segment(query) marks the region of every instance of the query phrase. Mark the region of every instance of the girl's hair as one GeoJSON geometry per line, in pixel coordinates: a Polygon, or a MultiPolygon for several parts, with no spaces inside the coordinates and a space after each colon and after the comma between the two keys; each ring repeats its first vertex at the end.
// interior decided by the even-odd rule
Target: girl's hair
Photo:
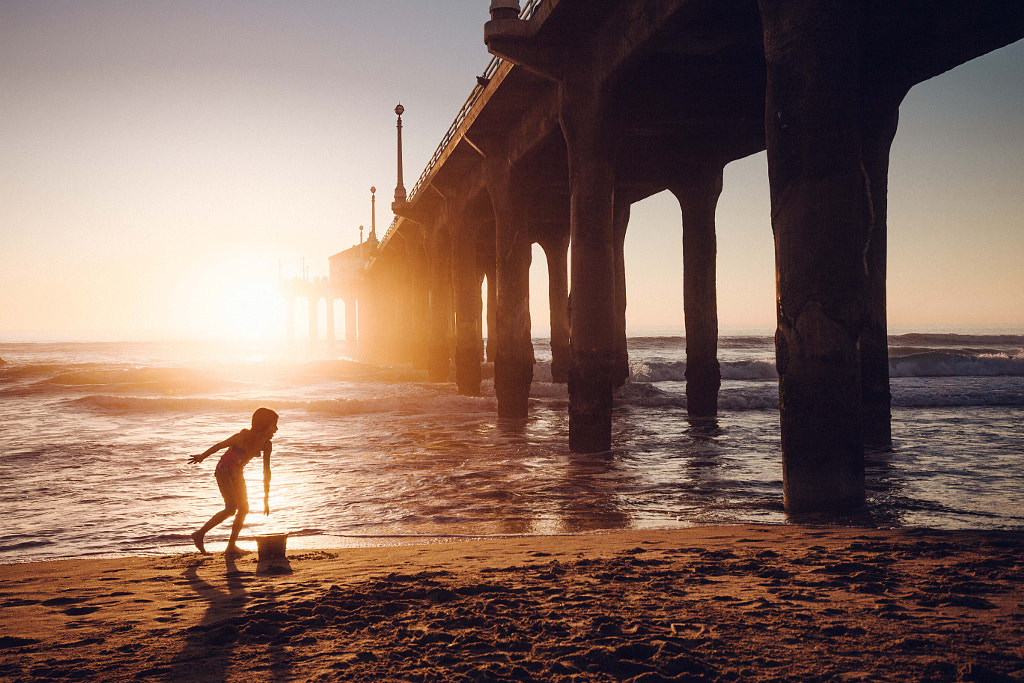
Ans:
{"type": "Polygon", "coordinates": [[[254,430],[277,422],[279,417],[277,413],[270,409],[264,407],[260,407],[252,414],[251,425],[254,430]]]}

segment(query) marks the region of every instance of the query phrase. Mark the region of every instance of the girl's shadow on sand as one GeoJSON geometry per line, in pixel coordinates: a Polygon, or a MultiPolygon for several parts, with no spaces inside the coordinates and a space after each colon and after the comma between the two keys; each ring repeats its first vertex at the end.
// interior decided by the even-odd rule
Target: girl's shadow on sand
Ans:
{"type": "MultiPolygon", "coordinates": [[[[239,571],[234,557],[225,557],[225,581],[222,587],[213,584],[199,576],[198,571],[202,566],[214,566],[205,557],[189,564],[184,573],[187,583],[208,606],[199,623],[189,628],[181,649],[173,661],[165,680],[176,681],[227,681],[233,661],[233,655],[240,640],[247,637],[245,610],[252,597],[246,588],[256,577],[251,573],[239,571]]],[[[262,680],[283,680],[289,678],[290,664],[286,657],[272,657],[273,661],[261,675],[262,680]]],[[[273,597],[263,594],[264,598],[273,597]]]]}

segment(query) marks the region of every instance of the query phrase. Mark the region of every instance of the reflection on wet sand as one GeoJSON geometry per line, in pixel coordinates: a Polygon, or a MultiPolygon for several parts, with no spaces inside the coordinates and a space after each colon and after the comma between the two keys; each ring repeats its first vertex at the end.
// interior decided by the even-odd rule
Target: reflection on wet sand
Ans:
{"type": "Polygon", "coordinates": [[[615,487],[609,487],[606,481],[613,479],[622,485],[626,476],[620,469],[615,454],[611,452],[596,454],[572,454],[568,459],[560,511],[565,531],[575,533],[630,528],[631,518],[628,512],[622,509],[615,487]]]}

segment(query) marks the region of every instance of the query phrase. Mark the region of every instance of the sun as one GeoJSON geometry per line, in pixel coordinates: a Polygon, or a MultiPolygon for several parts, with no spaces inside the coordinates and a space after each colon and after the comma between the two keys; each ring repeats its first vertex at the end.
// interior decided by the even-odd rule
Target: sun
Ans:
{"type": "Polygon", "coordinates": [[[227,340],[270,341],[283,336],[285,325],[285,302],[278,289],[277,262],[272,259],[241,255],[215,259],[196,268],[190,277],[184,302],[184,318],[191,336],[227,340]]]}

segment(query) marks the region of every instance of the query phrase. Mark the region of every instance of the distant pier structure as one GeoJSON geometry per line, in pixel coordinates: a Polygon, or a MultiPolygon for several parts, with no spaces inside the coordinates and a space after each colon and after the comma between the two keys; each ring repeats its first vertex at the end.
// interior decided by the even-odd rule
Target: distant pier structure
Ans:
{"type": "Polygon", "coordinates": [[[363,240],[363,226],[360,226],[360,240],[358,244],[328,257],[329,276],[309,277],[304,263],[302,277],[286,279],[280,276],[279,288],[286,301],[287,309],[286,335],[289,342],[295,342],[295,311],[300,299],[305,299],[308,307],[308,338],[311,344],[319,340],[319,301],[326,301],[326,343],[335,344],[335,301],[343,300],[345,312],[344,342],[354,348],[369,336],[367,320],[369,292],[365,279],[365,274],[378,253],[379,242],[375,231],[375,187],[371,187],[371,228],[368,238],[363,240]]]}

